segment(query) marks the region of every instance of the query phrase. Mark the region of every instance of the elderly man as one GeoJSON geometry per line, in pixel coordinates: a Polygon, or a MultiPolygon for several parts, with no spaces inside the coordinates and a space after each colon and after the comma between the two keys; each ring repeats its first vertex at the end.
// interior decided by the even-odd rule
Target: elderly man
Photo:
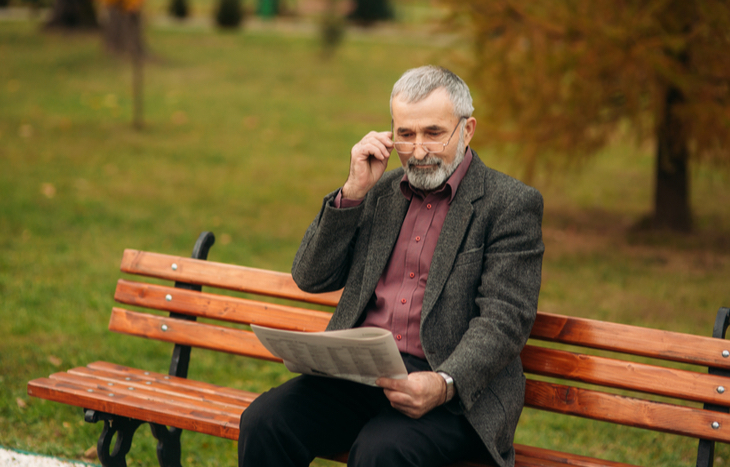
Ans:
{"type": "Polygon", "coordinates": [[[321,210],[307,230],[294,261],[292,274],[299,287],[312,293],[345,289],[328,330],[374,325],[392,331],[409,373],[407,380],[379,378],[377,388],[341,380],[302,375],[259,396],[242,415],[238,463],[244,467],[309,465],[313,458],[350,450],[350,466],[445,466],[464,459],[491,461],[500,466],[514,465],[513,436],[524,402],[524,377],[519,356],[536,317],[543,249],[541,238],[542,196],[534,189],[487,167],[468,146],[476,127],[469,88],[459,77],[444,68],[428,66],[407,71],[395,84],[391,96],[392,131],[370,132],[351,149],[349,175],[343,187],[325,197],[321,210]],[[398,155],[403,168],[385,172],[393,148],[398,155]]]}

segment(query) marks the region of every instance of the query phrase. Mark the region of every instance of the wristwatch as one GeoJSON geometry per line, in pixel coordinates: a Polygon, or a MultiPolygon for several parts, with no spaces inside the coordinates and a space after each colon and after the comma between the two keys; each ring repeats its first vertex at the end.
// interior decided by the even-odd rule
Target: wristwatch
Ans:
{"type": "Polygon", "coordinates": [[[453,397],[455,393],[454,381],[452,377],[444,372],[440,371],[436,373],[443,378],[446,383],[446,397],[444,403],[450,401],[453,397]]]}

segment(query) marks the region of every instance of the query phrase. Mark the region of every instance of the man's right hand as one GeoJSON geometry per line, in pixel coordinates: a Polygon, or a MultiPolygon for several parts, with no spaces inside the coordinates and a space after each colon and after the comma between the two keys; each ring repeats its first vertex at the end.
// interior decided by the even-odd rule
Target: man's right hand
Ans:
{"type": "Polygon", "coordinates": [[[394,146],[391,131],[377,132],[372,131],[352,148],[349,173],[348,178],[342,189],[342,197],[349,199],[362,199],[382,176],[386,169],[391,152],[394,146]]]}

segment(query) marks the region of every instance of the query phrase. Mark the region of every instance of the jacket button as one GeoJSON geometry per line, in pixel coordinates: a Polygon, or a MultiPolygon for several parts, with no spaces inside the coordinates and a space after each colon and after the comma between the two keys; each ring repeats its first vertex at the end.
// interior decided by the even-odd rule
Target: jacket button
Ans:
{"type": "Polygon", "coordinates": [[[397,334],[396,337],[397,340],[401,340],[402,339],[402,335],[401,334],[397,334]]]}

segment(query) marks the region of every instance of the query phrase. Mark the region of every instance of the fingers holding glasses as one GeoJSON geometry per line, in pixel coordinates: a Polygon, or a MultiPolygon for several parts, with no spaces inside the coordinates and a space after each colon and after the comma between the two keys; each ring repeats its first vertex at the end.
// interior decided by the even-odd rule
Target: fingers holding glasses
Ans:
{"type": "Polygon", "coordinates": [[[351,152],[350,171],[347,181],[343,187],[342,195],[349,199],[361,199],[382,176],[387,166],[390,155],[393,148],[393,143],[391,139],[391,132],[376,132],[372,131],[362,138],[358,143],[354,145],[351,152]]]}
{"type": "Polygon", "coordinates": [[[353,157],[359,156],[362,157],[372,156],[381,160],[388,158],[393,148],[392,133],[388,131],[384,132],[376,132],[372,131],[364,137],[353,147],[352,154],[353,157]]]}

